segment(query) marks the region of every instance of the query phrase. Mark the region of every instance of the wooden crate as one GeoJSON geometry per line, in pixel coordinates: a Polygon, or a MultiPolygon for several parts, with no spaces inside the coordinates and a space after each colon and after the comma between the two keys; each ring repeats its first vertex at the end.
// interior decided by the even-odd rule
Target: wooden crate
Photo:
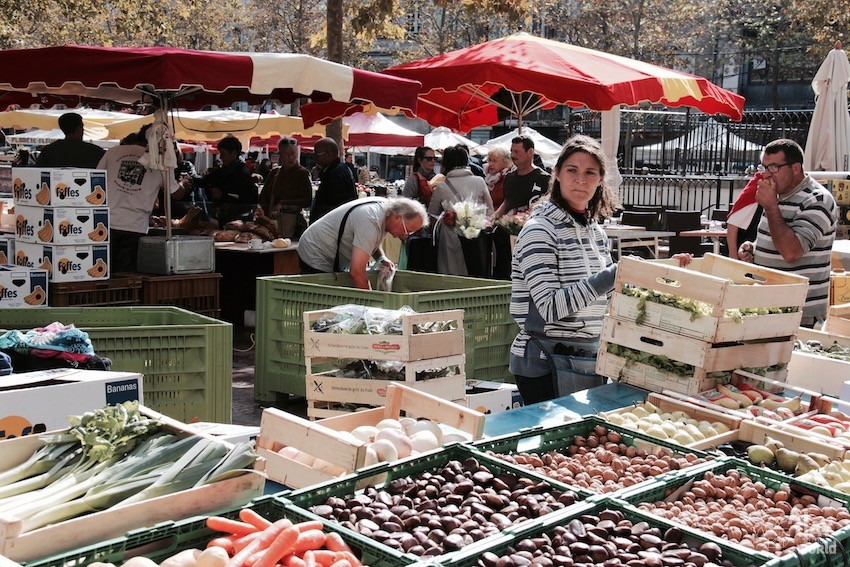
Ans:
{"type": "Polygon", "coordinates": [[[681,376],[671,372],[667,372],[646,364],[628,361],[607,351],[607,343],[603,341],[597,358],[596,374],[608,377],[617,382],[621,382],[651,391],[660,392],[669,390],[689,395],[695,395],[699,392],[714,387],[715,381],[707,376],[706,370],[695,366],[693,375],[681,376]]]}
{"type": "Polygon", "coordinates": [[[803,435],[817,439],[823,442],[842,447],[850,451],[850,438],[834,437],[809,430],[797,426],[798,422],[803,419],[807,419],[816,414],[824,414],[839,418],[845,421],[850,421],[847,416],[850,416],[850,403],[843,401],[834,399],[827,397],[822,397],[815,410],[782,423],[791,430],[795,431],[799,435],[803,435]]]}
{"type": "Polygon", "coordinates": [[[376,406],[384,404],[389,385],[402,383],[406,386],[449,400],[458,399],[465,397],[465,356],[461,354],[452,356],[405,363],[405,381],[392,380],[347,378],[332,376],[337,370],[315,373],[311,370],[313,365],[332,360],[307,357],[306,396],[308,401],[323,402],[343,402],[376,406]],[[451,366],[458,366],[458,373],[448,376],[416,381],[416,372],[451,366]]]}
{"type": "Polygon", "coordinates": [[[311,330],[314,322],[324,315],[333,314],[333,310],[304,312],[304,351],[306,357],[330,357],[352,359],[411,361],[465,354],[463,322],[463,310],[440,311],[402,316],[402,335],[357,335],[316,332],[311,330]],[[453,330],[429,333],[414,333],[413,325],[441,321],[456,321],[458,328],[453,330]]]}
{"type": "MultiPolygon", "coordinates": [[[[200,514],[209,514],[222,509],[242,505],[263,494],[265,482],[264,463],[260,459],[252,471],[223,481],[130,505],[94,513],[24,533],[19,519],[0,516],[0,554],[16,561],[30,561],[123,535],[130,530],[154,525],[160,522],[181,519],[200,514]]],[[[36,436],[26,436],[0,442],[0,470],[5,470],[25,461],[43,442],[36,436]]],[[[142,408],[143,414],[161,421],[164,430],[185,438],[190,435],[215,438],[192,431],[183,424],[147,408],[142,408]]]]}
{"type": "Polygon", "coordinates": [[[739,323],[725,315],[725,310],[735,308],[779,307],[802,306],[805,300],[808,284],[807,278],[738,261],[712,254],[707,254],[702,258],[695,259],[687,268],[678,267],[678,260],[643,261],[625,257],[619,263],[610,310],[611,316],[621,320],[634,322],[638,314],[638,300],[622,294],[623,286],[632,285],[702,301],[714,307],[712,314],[691,321],[691,312],[646,301],[646,319],[643,325],[669,331],[691,338],[714,343],[794,336],[802,316],[802,311],[788,313],[746,317],[739,323]]]}
{"type": "Polygon", "coordinates": [[[793,338],[783,337],[776,340],[759,340],[731,346],[722,346],[682,336],[675,333],[606,317],[603,322],[601,337],[603,341],[650,353],[656,355],[663,355],[673,360],[694,366],[710,372],[769,366],[781,363],[787,363],[790,358],[794,343],[793,338]]]}
{"type": "MultiPolygon", "coordinates": [[[[793,351],[788,367],[788,384],[804,388],[837,398],[841,397],[841,389],[844,382],[850,380],[850,362],[838,360],[799,351],[793,351]]],[[[850,336],[843,335],[832,332],[823,332],[805,328],[799,328],[797,335],[797,339],[802,341],[817,340],[827,347],[835,343],[845,346],[850,346],[850,336]]]]}
{"type": "Polygon", "coordinates": [[[374,425],[387,418],[398,419],[402,413],[428,419],[470,434],[475,441],[483,436],[484,414],[449,401],[397,384],[389,385],[384,406],[360,412],[351,413],[315,422],[306,420],[279,410],[271,408],[264,410],[257,442],[258,452],[265,460],[266,472],[270,479],[292,488],[300,488],[332,479],[330,475],[324,473],[277,453],[282,447],[291,446],[307,452],[315,457],[338,465],[351,472],[363,467],[366,450],[366,443],[353,443],[339,436],[338,431],[350,431],[361,425],[374,425]]]}
{"type": "Polygon", "coordinates": [[[850,337],[850,303],[844,303],[833,305],[828,308],[828,315],[822,331],[832,334],[846,337],[850,337]]]}
{"type": "Polygon", "coordinates": [[[842,460],[846,451],[845,447],[829,443],[814,436],[801,435],[799,428],[793,428],[784,423],[771,422],[767,423],[756,420],[743,420],[739,428],[713,438],[702,440],[691,446],[693,448],[707,450],[724,443],[740,441],[756,444],[764,444],[768,436],[782,443],[788,449],[802,453],[813,452],[824,454],[832,460],[842,460]]]}
{"type": "MultiPolygon", "coordinates": [[[[672,413],[678,411],[683,411],[690,417],[699,421],[719,422],[725,425],[731,430],[737,429],[743,421],[741,417],[733,416],[662,394],[650,392],[647,397],[647,401],[655,406],[663,413],[672,413]]],[[[613,414],[627,413],[640,403],[633,405],[600,414],[604,419],[613,414]]],[[[728,433],[701,440],[686,446],[696,448],[704,448],[703,443],[713,441],[729,433],[728,433]]],[[[629,427],[626,423],[620,427],[629,427]]],[[[715,444],[724,442],[716,441],[715,444]]]]}

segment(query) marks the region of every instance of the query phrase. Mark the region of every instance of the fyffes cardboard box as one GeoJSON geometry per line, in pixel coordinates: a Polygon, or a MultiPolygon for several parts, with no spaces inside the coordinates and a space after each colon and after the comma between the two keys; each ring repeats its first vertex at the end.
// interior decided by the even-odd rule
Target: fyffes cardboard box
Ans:
{"type": "Polygon", "coordinates": [[[15,257],[15,263],[21,266],[38,267],[49,271],[49,281],[56,282],[91,281],[109,279],[109,245],[70,245],[66,246],[45,244],[35,244],[18,242],[15,257]]]}
{"type": "Polygon", "coordinates": [[[0,264],[14,264],[15,242],[14,236],[10,235],[0,235],[0,264]]]}
{"type": "Polygon", "coordinates": [[[49,304],[47,300],[48,286],[48,273],[44,270],[27,268],[15,265],[0,265],[0,308],[16,308],[45,307],[49,304]]]}
{"type": "Polygon", "coordinates": [[[85,207],[106,206],[107,202],[106,187],[106,170],[70,168],[12,168],[12,186],[15,203],[32,206],[85,207]]]}
{"type": "Polygon", "coordinates": [[[20,242],[68,245],[104,243],[109,239],[109,209],[105,207],[101,208],[79,207],[39,207],[16,205],[16,238],[20,242]]]}

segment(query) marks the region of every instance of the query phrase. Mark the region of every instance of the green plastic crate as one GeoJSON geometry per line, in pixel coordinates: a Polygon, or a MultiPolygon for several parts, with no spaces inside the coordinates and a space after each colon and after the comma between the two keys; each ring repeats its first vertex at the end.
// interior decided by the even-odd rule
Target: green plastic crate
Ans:
{"type": "MultiPolygon", "coordinates": [[[[141,554],[158,563],[183,550],[195,548],[204,549],[207,543],[218,533],[206,527],[206,516],[198,516],[181,521],[161,523],[152,527],[131,531],[122,537],[34,561],[21,563],[27,567],[84,567],[94,562],[104,562],[118,565],[133,556],[141,554]]],[[[272,496],[265,496],[257,499],[247,506],[271,521],[286,518],[296,523],[306,520],[302,513],[289,507],[282,501],[272,496]]],[[[360,550],[363,563],[372,567],[399,567],[403,565],[395,555],[384,554],[379,550],[359,548],[363,537],[353,538],[341,533],[342,537],[356,554],[360,550]]],[[[237,520],[241,506],[215,514],[237,520]]]]}
{"type": "MultiPolygon", "coordinates": [[[[641,503],[658,501],[664,499],[668,489],[675,489],[692,479],[699,480],[708,472],[723,474],[735,469],[755,480],[762,482],[769,488],[775,488],[784,483],[790,485],[793,490],[796,486],[804,493],[818,496],[842,505],[846,508],[850,508],[850,495],[826,488],[799,481],[781,473],[755,466],[745,461],[734,458],[725,458],[708,469],[694,470],[684,470],[678,475],[665,478],[659,478],[651,485],[636,487],[618,497],[635,506],[641,503]]],[[[828,538],[822,538],[818,541],[795,548],[795,552],[778,557],[773,554],[764,553],[776,559],[768,565],[787,567],[833,567],[850,564],[850,525],[835,532],[828,538]]]]}
{"type": "MultiPolygon", "coordinates": [[[[595,427],[601,425],[622,435],[622,443],[637,446],[648,451],[655,451],[663,448],[672,453],[682,455],[693,454],[700,458],[714,459],[714,455],[703,451],[689,448],[650,436],[641,432],[614,425],[597,416],[588,416],[564,424],[551,427],[538,427],[512,434],[477,441],[472,444],[473,448],[484,453],[488,451],[499,454],[510,454],[522,452],[534,452],[541,454],[552,451],[563,451],[572,444],[573,439],[576,435],[587,436],[595,427]]],[[[605,494],[606,496],[617,495],[630,491],[645,484],[652,483],[654,479],[649,479],[643,483],[605,494]]],[[[714,464],[712,460],[682,470],[701,470],[714,464]]],[[[672,471],[667,474],[673,474],[679,471],[672,471]]]]}
{"type": "Polygon", "coordinates": [[[145,406],[186,423],[193,420],[230,423],[232,401],[232,324],[174,307],[139,307],[82,307],[30,309],[0,309],[0,328],[26,330],[56,322],[75,325],[88,333],[97,355],[113,360],[112,370],[143,373],[143,393],[145,406]]]}
{"type": "MultiPolygon", "coordinates": [[[[461,550],[448,559],[440,562],[442,567],[477,567],[480,556],[487,551],[500,556],[507,552],[507,549],[523,539],[537,537],[584,515],[596,515],[605,510],[612,510],[622,512],[625,518],[633,523],[646,522],[652,527],[658,528],[663,532],[676,525],[663,519],[643,512],[631,506],[607,498],[600,501],[580,504],[569,510],[559,511],[543,518],[532,524],[524,524],[521,529],[510,529],[505,531],[502,536],[492,541],[481,541],[461,550]]],[[[710,542],[718,544],[722,548],[724,558],[730,561],[737,567],[762,566],[772,559],[771,557],[694,530],[682,529],[683,543],[698,549],[703,543],[710,542]]]]}
{"type": "MultiPolygon", "coordinates": [[[[399,271],[394,278],[393,292],[368,291],[355,288],[349,274],[319,274],[257,278],[257,346],[255,388],[255,399],[274,403],[289,394],[304,396],[306,370],[303,348],[303,312],[328,308],[350,303],[394,309],[407,305],[420,313],[443,310],[464,309],[467,377],[482,380],[513,381],[508,369],[510,345],[519,330],[509,313],[511,282],[455,276],[399,271]]],[[[373,289],[376,285],[376,274],[371,274],[373,289]]]]}
{"type": "MultiPolygon", "coordinates": [[[[507,472],[548,484],[554,489],[562,492],[571,491],[577,495],[577,502],[568,509],[593,496],[589,492],[548,479],[535,473],[480,454],[468,447],[460,444],[452,444],[440,450],[402,460],[392,464],[384,463],[363,469],[359,472],[321,484],[277,495],[310,519],[319,520],[341,533],[366,539],[369,545],[386,553],[396,554],[409,564],[426,560],[415,555],[398,551],[346,528],[331,520],[323,518],[309,511],[309,507],[323,503],[331,496],[346,498],[352,496],[371,484],[380,487],[395,479],[437,469],[452,460],[464,461],[468,458],[474,457],[496,474],[507,472]]],[[[459,552],[455,551],[427,559],[439,563],[459,552]]],[[[511,529],[537,520],[533,519],[515,524],[511,529]]],[[[478,543],[496,539],[500,536],[493,536],[480,540],[478,543]]]]}

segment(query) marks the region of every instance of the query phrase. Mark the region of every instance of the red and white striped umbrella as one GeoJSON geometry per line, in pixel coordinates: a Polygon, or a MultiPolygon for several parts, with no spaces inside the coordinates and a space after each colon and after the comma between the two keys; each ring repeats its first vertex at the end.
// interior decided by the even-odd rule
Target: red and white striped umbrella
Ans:
{"type": "Polygon", "coordinates": [[[62,46],[0,51],[0,105],[19,104],[23,106],[64,102],[71,108],[84,99],[132,104],[152,98],[167,102],[169,106],[194,109],[210,104],[228,105],[235,101],[258,103],[271,99],[287,103],[304,96],[316,100],[370,105],[407,112],[415,111],[420,84],[415,81],[357,69],[306,55],[296,54],[219,52],[186,50],[167,47],[135,48],[66,45],[62,46]]]}

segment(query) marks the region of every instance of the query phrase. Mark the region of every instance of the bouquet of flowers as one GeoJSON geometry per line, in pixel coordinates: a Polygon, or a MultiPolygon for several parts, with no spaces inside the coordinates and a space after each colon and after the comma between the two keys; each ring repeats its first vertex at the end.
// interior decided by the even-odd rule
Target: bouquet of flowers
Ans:
{"type": "Polygon", "coordinates": [[[530,211],[523,211],[504,215],[494,222],[501,227],[511,235],[517,236],[522,228],[531,216],[530,211]]]}
{"type": "Polygon", "coordinates": [[[469,200],[462,200],[451,205],[447,204],[444,206],[443,223],[447,226],[451,228],[460,236],[467,239],[475,239],[483,233],[488,233],[492,231],[491,219],[487,215],[486,205],[469,200]]]}

